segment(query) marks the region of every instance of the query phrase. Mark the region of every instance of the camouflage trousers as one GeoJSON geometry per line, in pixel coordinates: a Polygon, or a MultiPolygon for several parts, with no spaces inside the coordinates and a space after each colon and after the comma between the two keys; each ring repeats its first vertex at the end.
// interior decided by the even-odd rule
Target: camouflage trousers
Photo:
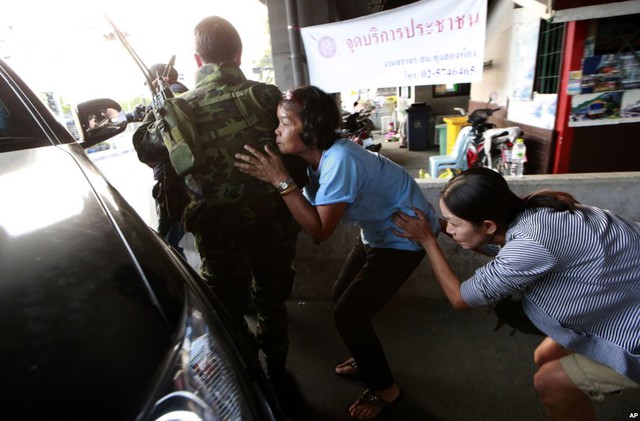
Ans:
{"type": "Polygon", "coordinates": [[[288,332],[288,319],[285,301],[291,294],[295,273],[292,264],[295,254],[298,229],[294,222],[287,217],[280,220],[256,223],[236,224],[222,226],[204,226],[195,234],[197,247],[202,260],[201,274],[234,319],[242,326],[247,326],[244,317],[252,301],[257,311],[256,339],[260,348],[264,352],[268,370],[284,370],[289,345],[288,332]]]}

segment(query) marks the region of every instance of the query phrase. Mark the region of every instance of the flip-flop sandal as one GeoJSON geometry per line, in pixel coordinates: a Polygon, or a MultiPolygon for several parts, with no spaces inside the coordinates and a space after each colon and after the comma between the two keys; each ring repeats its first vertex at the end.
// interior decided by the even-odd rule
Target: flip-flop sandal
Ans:
{"type": "MultiPolygon", "coordinates": [[[[382,411],[391,407],[403,399],[403,394],[401,390],[397,398],[390,402],[386,401],[379,397],[374,394],[370,389],[366,389],[356,403],[359,405],[369,405],[374,407],[374,410],[378,410],[370,417],[363,420],[369,420],[374,418],[378,416],[382,411]]],[[[357,420],[362,420],[362,419],[353,417],[350,413],[352,419],[357,420]]]]}
{"type": "Polygon", "coordinates": [[[359,376],[358,365],[354,358],[351,357],[336,366],[334,371],[338,375],[342,377],[349,378],[358,378],[359,376]],[[349,371],[345,372],[338,372],[337,369],[349,368],[349,371]]]}

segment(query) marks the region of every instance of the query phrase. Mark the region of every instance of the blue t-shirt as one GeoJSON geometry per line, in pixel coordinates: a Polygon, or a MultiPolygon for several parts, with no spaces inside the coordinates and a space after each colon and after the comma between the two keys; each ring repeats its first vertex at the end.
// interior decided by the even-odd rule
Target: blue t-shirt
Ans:
{"type": "Polygon", "coordinates": [[[415,215],[412,208],[417,208],[423,211],[436,235],[440,232],[438,218],[432,207],[427,201],[416,181],[406,170],[383,156],[368,150],[347,139],[338,139],[329,149],[324,151],[317,170],[309,169],[309,182],[303,191],[306,197],[314,206],[338,203],[348,203],[342,223],[358,225],[361,229],[361,236],[364,243],[376,248],[390,248],[415,251],[423,249],[420,245],[394,234],[390,229],[398,227],[392,224],[392,215],[397,211],[402,211],[410,215],[415,215]]]}

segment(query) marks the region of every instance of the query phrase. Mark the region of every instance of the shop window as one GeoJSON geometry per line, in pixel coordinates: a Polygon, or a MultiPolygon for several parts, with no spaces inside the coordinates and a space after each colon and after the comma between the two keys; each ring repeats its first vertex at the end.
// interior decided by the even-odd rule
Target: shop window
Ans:
{"type": "Polygon", "coordinates": [[[552,94],[558,92],[560,71],[562,56],[564,32],[564,23],[552,23],[542,20],[540,25],[540,29],[536,67],[536,72],[534,90],[541,94],[552,94]]]}

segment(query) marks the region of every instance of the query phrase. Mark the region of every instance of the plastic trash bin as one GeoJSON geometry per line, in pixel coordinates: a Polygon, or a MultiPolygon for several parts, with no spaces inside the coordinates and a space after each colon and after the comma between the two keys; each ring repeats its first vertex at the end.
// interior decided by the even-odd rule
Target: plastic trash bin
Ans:
{"type": "Polygon", "coordinates": [[[435,126],[435,136],[436,142],[439,146],[439,155],[446,155],[447,145],[447,124],[439,124],[435,126]]]}
{"type": "Polygon", "coordinates": [[[430,105],[423,103],[415,103],[406,109],[407,115],[407,144],[408,150],[415,151],[422,151],[427,150],[429,137],[428,134],[429,121],[431,109],[430,105]]]}
{"type": "Polygon", "coordinates": [[[442,119],[446,124],[446,136],[447,140],[446,145],[446,152],[442,155],[447,155],[451,153],[456,140],[459,133],[463,126],[468,125],[468,116],[461,116],[457,117],[447,117],[442,119]]]}

